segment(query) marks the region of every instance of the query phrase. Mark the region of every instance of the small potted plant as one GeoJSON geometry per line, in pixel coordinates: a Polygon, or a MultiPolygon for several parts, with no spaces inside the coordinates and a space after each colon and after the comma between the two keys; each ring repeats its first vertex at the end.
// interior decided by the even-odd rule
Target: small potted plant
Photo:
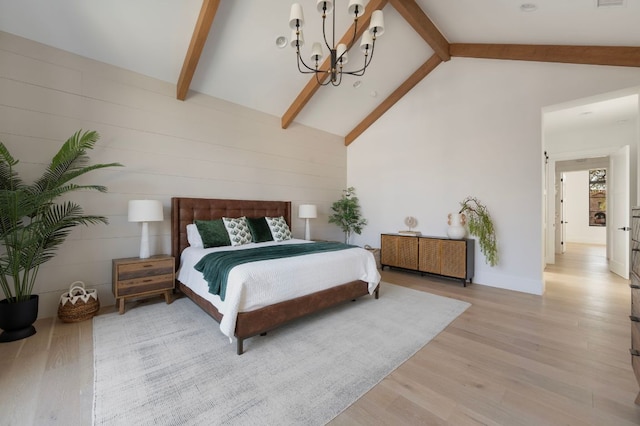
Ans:
{"type": "Polygon", "coordinates": [[[18,162],[0,141],[0,239],[2,246],[0,250],[0,286],[6,299],[0,301],[0,326],[4,331],[0,336],[2,342],[18,340],[33,335],[36,331],[32,324],[37,318],[39,296],[33,294],[33,289],[40,266],[55,256],[57,250],[75,226],[108,222],[104,216],[85,215],[78,204],[70,200],[57,202],[58,198],[73,191],[95,190],[106,193],[106,187],[98,185],[79,185],[71,182],[76,178],[93,170],[121,165],[117,163],[89,165],[86,151],[93,148],[99,137],[95,131],[84,132],[78,131],[66,141],[55,155],[41,177],[31,184],[24,183],[15,169],[18,162]]]}
{"type": "Polygon", "coordinates": [[[338,225],[343,231],[345,235],[345,243],[348,244],[353,233],[361,234],[363,227],[367,224],[367,220],[362,218],[360,210],[359,201],[355,193],[355,187],[350,187],[344,190],[340,200],[333,203],[331,208],[333,213],[329,218],[329,222],[338,225]]]}
{"type": "Polygon", "coordinates": [[[481,252],[485,255],[486,261],[490,266],[495,266],[498,262],[497,242],[494,225],[492,219],[486,206],[481,203],[477,198],[469,196],[460,203],[461,208],[458,213],[465,215],[467,225],[469,229],[469,233],[478,237],[481,252]]]}

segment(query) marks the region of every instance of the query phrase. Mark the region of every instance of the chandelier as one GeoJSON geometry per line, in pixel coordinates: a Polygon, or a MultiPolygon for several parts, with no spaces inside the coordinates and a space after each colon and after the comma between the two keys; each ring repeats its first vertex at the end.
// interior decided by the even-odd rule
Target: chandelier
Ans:
{"type": "MultiPolygon", "coordinates": [[[[319,70],[319,64],[323,57],[322,46],[320,42],[314,42],[312,46],[309,65],[301,58],[300,47],[304,45],[304,37],[301,29],[304,23],[302,7],[299,3],[294,3],[291,8],[289,25],[292,30],[291,45],[296,51],[298,70],[304,74],[313,72],[319,85],[324,86],[330,83],[334,86],[340,85],[343,74],[358,76],[363,76],[373,57],[376,38],[384,33],[383,14],[381,10],[377,10],[372,13],[369,28],[362,36],[360,48],[364,55],[364,64],[360,69],[349,71],[344,70],[343,66],[348,63],[347,45],[343,43],[336,45],[335,40],[335,12],[333,1],[317,0],[317,9],[322,17],[322,29],[325,46],[328,48],[330,56],[330,70],[319,70]],[[332,37],[330,44],[327,39],[326,20],[328,12],[332,14],[332,37]],[[323,74],[329,74],[330,80],[323,83],[319,76],[323,74]]],[[[349,46],[353,45],[357,39],[358,18],[364,14],[365,9],[362,0],[350,0],[348,6],[348,14],[353,16],[353,24],[354,30],[352,39],[349,46]]]]}

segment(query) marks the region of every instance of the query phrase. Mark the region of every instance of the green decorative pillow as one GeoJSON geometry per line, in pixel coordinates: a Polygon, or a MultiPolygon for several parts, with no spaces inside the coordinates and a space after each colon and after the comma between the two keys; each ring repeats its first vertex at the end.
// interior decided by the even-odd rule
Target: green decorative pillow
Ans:
{"type": "Polygon", "coordinates": [[[204,248],[227,246],[232,245],[222,219],[218,219],[216,220],[194,220],[195,224],[202,239],[204,248]]]}
{"type": "Polygon", "coordinates": [[[269,227],[274,240],[279,241],[290,240],[292,237],[289,227],[285,220],[283,216],[278,217],[266,217],[266,220],[269,227]]]}
{"type": "Polygon", "coordinates": [[[232,246],[236,246],[246,244],[252,242],[252,236],[247,223],[245,216],[238,218],[231,218],[223,217],[223,221],[230,240],[232,246]]]}
{"type": "Polygon", "coordinates": [[[260,242],[273,241],[273,237],[270,229],[264,216],[259,218],[246,218],[247,223],[251,233],[253,242],[260,242]]]}

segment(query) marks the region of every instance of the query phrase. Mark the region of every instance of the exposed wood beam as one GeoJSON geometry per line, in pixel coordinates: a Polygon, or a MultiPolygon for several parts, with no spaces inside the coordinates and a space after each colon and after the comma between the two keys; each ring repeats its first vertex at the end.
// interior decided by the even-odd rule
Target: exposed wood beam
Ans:
{"type": "Polygon", "coordinates": [[[218,8],[220,0],[203,0],[202,6],[182,68],[177,85],[177,100],[185,100],[194,74],[198,64],[202,51],[207,39],[210,29],[218,8]]]}
{"type": "MultiPolygon", "coordinates": [[[[284,114],[281,120],[281,126],[284,130],[292,123],[295,118],[306,105],[321,86],[319,85],[314,74],[309,81],[284,114]]],[[[365,10],[365,14],[358,19],[359,23],[355,39],[358,40],[368,28],[372,12],[381,9],[387,4],[388,0],[371,0],[365,10]]],[[[353,39],[354,27],[353,23],[338,43],[343,43],[347,45],[347,49],[351,48],[353,44],[353,39]]],[[[319,69],[327,72],[330,67],[330,57],[328,56],[319,69]]],[[[328,72],[318,75],[319,82],[324,82],[328,76],[328,72]]]]}
{"type": "Polygon", "coordinates": [[[434,54],[400,86],[351,131],[345,138],[345,147],[351,143],[396,103],[416,85],[440,64],[443,60],[436,54],[434,54]]]}
{"type": "Polygon", "coordinates": [[[450,60],[449,44],[447,40],[414,0],[390,0],[390,3],[413,28],[429,45],[440,58],[443,62],[450,60]]]}
{"type": "Polygon", "coordinates": [[[450,44],[450,52],[452,57],[465,57],[510,60],[522,60],[527,61],[550,62],[614,66],[640,67],[640,47],[610,46],[579,46],[557,45],[532,45],[510,44],[460,44],[450,44]]]}

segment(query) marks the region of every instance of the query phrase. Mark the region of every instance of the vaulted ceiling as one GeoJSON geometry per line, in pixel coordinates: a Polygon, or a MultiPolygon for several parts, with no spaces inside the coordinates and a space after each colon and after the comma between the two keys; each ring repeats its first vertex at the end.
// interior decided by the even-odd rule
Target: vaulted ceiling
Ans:
{"type": "MultiPolygon", "coordinates": [[[[0,0],[0,30],[176,84],[176,98],[189,102],[190,90],[203,93],[280,117],[284,129],[299,123],[345,137],[345,143],[349,144],[389,108],[432,72],[445,72],[449,60],[463,57],[502,60],[523,60],[640,67],[640,0],[619,0],[623,4],[597,8],[598,3],[614,3],[618,0],[533,0],[536,10],[527,12],[520,7],[525,1],[503,0],[369,0],[365,13],[381,7],[385,15],[385,33],[378,39],[372,64],[363,77],[346,76],[339,87],[318,87],[314,78],[297,72],[295,52],[291,47],[279,48],[275,40],[281,35],[290,40],[289,11],[294,0],[55,0],[0,0]]],[[[298,0],[305,10],[305,44],[301,53],[308,57],[312,41],[321,41],[321,19],[315,8],[316,0],[298,0]]],[[[336,0],[336,40],[346,33],[351,23],[345,12],[347,0],[336,0]]],[[[350,53],[350,64],[362,62],[354,48],[350,53]]]]}

